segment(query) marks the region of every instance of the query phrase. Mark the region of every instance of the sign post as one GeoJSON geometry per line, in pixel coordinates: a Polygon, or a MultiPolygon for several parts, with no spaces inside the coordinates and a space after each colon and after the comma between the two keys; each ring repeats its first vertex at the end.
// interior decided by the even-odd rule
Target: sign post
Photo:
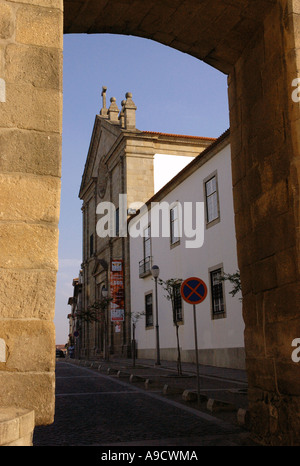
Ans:
{"type": "Polygon", "coordinates": [[[200,404],[200,379],[199,372],[198,353],[197,332],[196,312],[196,307],[194,303],[193,305],[193,309],[194,325],[194,329],[195,347],[196,360],[197,374],[197,394],[198,404],[200,404]]]}
{"type": "Polygon", "coordinates": [[[207,295],[207,287],[205,283],[200,279],[196,277],[191,277],[185,280],[184,280],[181,286],[181,295],[184,300],[188,303],[193,305],[194,330],[195,346],[196,363],[197,375],[197,392],[198,404],[200,404],[200,378],[199,374],[198,353],[197,331],[196,308],[196,304],[203,302],[207,295]]]}

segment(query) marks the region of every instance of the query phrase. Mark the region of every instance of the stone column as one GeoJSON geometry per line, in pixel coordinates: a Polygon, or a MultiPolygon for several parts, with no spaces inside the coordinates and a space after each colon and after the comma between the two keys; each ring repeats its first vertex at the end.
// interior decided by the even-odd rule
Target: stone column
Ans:
{"type": "Polygon", "coordinates": [[[0,338],[3,342],[0,358],[0,383],[1,389],[0,406],[17,406],[35,411],[36,425],[53,423],[54,409],[55,331],[53,322],[54,314],[57,263],[61,160],[62,94],[62,45],[63,29],[62,0],[0,0],[0,181],[1,186],[0,207],[0,338]]]}
{"type": "Polygon", "coordinates": [[[229,98],[231,125],[233,185],[238,254],[243,290],[243,313],[246,326],[245,335],[246,359],[249,384],[249,398],[252,427],[254,434],[265,443],[287,445],[300,444],[300,383],[300,363],[293,362],[291,358],[293,338],[300,337],[299,297],[300,293],[299,206],[300,156],[299,147],[299,103],[292,100],[292,81],[299,76],[299,37],[300,15],[299,1],[281,0],[269,13],[263,25],[252,38],[229,78],[229,98]]]}

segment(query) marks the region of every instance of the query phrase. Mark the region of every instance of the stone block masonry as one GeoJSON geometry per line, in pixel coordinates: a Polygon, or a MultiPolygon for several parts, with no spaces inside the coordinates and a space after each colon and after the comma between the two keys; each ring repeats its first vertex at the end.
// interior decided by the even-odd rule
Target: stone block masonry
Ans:
{"type": "Polygon", "coordinates": [[[11,407],[0,409],[0,446],[32,446],[32,441],[33,433],[35,425],[35,420],[34,411],[11,407]]]}
{"type": "Polygon", "coordinates": [[[292,77],[299,73],[299,61],[294,59],[297,54],[299,37],[294,35],[299,23],[299,10],[296,15],[294,8],[299,3],[282,1],[267,14],[262,28],[253,36],[229,78],[233,178],[238,257],[243,291],[243,313],[246,326],[245,333],[246,364],[249,383],[249,401],[252,429],[260,439],[269,444],[299,445],[300,418],[293,413],[299,412],[299,389],[295,378],[299,376],[299,367],[291,360],[291,343],[294,335],[300,334],[299,306],[299,244],[299,180],[299,132],[296,128],[297,122],[299,127],[299,104],[292,101],[292,77]],[[244,80],[245,75],[251,76],[250,80],[244,80]],[[261,64],[255,69],[254,62],[261,64]]]}
{"type": "Polygon", "coordinates": [[[43,425],[52,423],[54,418],[55,358],[55,332],[54,323],[55,287],[57,267],[58,233],[61,163],[62,86],[63,0],[0,0],[0,77],[5,86],[0,103],[0,248],[1,252],[0,267],[1,284],[0,335],[1,342],[0,377],[1,392],[0,401],[0,444],[29,444],[30,431],[17,437],[18,413],[7,412],[8,407],[18,406],[29,413],[34,413],[34,424],[43,425]],[[14,423],[14,434],[5,440],[3,431],[10,432],[14,423]]]}

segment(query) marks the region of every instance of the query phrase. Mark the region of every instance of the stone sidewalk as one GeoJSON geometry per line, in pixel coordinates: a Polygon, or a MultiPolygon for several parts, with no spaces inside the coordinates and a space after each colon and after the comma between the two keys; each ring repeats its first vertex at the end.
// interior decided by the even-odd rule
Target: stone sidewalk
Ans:
{"type": "Polygon", "coordinates": [[[91,361],[68,359],[68,362],[88,367],[113,377],[117,377],[148,390],[154,391],[174,400],[231,423],[240,426],[247,431],[250,427],[247,394],[247,375],[245,370],[223,368],[203,365],[199,365],[199,400],[198,396],[198,381],[196,364],[182,362],[182,375],[178,377],[176,361],[161,361],[161,365],[157,366],[154,360],[144,359],[136,359],[134,363],[133,359],[113,358],[108,361],[101,360],[91,361]]]}

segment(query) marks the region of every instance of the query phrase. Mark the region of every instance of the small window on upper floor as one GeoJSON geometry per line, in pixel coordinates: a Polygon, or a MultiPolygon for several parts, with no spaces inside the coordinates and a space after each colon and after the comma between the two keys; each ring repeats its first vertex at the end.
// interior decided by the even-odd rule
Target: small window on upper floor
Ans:
{"type": "Polygon", "coordinates": [[[151,228],[149,224],[145,229],[144,231],[143,242],[143,253],[144,259],[151,256],[151,228]]]}
{"type": "Polygon", "coordinates": [[[180,241],[180,229],[179,220],[180,222],[179,215],[179,210],[178,203],[171,208],[170,209],[170,242],[171,246],[172,246],[179,243],[180,241]]]}
{"type": "Polygon", "coordinates": [[[217,175],[216,173],[204,180],[205,201],[206,211],[206,221],[208,227],[220,221],[219,200],[217,176],[217,175]]]}
{"type": "Polygon", "coordinates": [[[94,253],[94,236],[92,233],[90,236],[90,258],[94,253]]]}
{"type": "Polygon", "coordinates": [[[152,263],[151,258],[151,228],[149,224],[144,230],[143,235],[143,258],[139,263],[139,278],[143,278],[151,274],[151,267],[152,263]]]}
{"type": "Polygon", "coordinates": [[[120,230],[120,219],[119,208],[116,208],[115,215],[115,222],[116,236],[119,236],[120,230]]]}

